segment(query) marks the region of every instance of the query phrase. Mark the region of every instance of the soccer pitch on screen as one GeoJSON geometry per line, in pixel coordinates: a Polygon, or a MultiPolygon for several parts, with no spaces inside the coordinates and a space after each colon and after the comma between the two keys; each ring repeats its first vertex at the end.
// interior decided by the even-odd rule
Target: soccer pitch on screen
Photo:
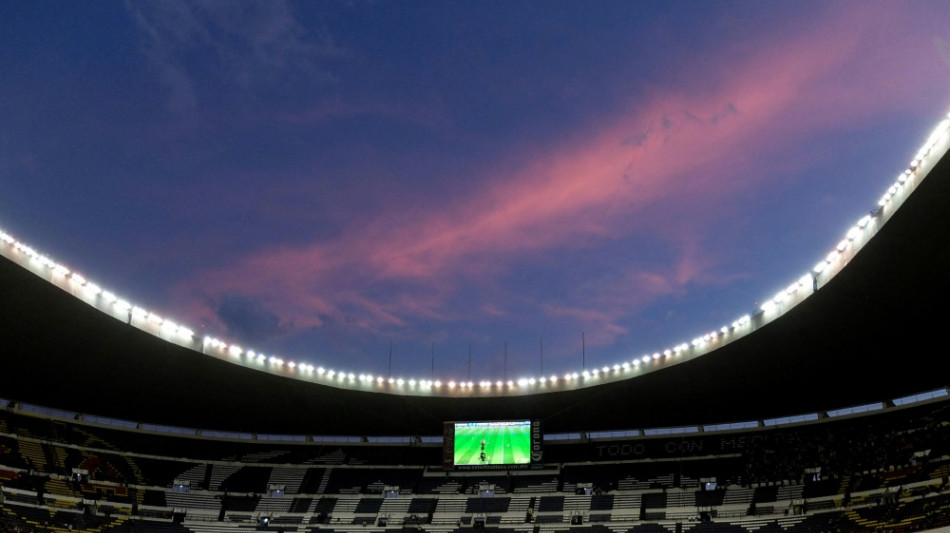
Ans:
{"type": "Polygon", "coordinates": [[[494,422],[458,422],[454,424],[454,462],[455,466],[502,465],[529,464],[531,455],[531,421],[496,421],[494,422]]]}

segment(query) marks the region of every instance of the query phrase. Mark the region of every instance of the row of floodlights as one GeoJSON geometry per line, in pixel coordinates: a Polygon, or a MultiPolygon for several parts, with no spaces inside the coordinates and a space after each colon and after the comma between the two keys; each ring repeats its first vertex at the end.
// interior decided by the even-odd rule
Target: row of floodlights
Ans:
{"type": "MultiPolygon", "coordinates": [[[[520,378],[516,380],[503,380],[459,381],[451,380],[447,381],[383,376],[334,370],[305,363],[287,362],[279,357],[244,349],[237,345],[233,345],[212,337],[204,337],[204,347],[235,358],[242,358],[245,364],[268,365],[275,369],[280,369],[343,384],[409,387],[424,389],[510,389],[570,383],[607,377],[618,377],[629,371],[634,371],[652,362],[679,356],[691,349],[705,346],[729,333],[730,327],[724,327],[693,340],[691,344],[684,343],[673,348],[612,365],[580,372],[569,372],[560,377],[556,375],[520,378]]],[[[731,329],[735,329],[748,325],[752,319],[747,315],[735,321],[731,329]]]]}
{"type": "MultiPolygon", "coordinates": [[[[234,357],[243,358],[245,364],[268,365],[275,371],[289,371],[299,376],[322,380],[341,386],[371,385],[432,390],[509,390],[598,381],[605,378],[619,378],[653,362],[661,363],[676,358],[691,350],[705,349],[732,333],[747,329],[751,323],[751,317],[746,315],[721,328],[669,349],[602,368],[549,376],[522,378],[515,380],[449,381],[387,377],[332,370],[306,363],[286,362],[280,357],[266,355],[210,337],[204,337],[202,351],[212,350],[234,357]]],[[[830,253],[808,273],[761,305],[759,311],[770,315],[803,290],[813,290],[817,277],[837,261],[841,255],[865,232],[874,227],[871,223],[917,173],[923,162],[950,132],[950,114],[937,127],[911,161],[909,168],[900,174],[878,203],[878,209],[860,219],[830,253]]],[[[147,323],[158,329],[163,335],[191,342],[195,340],[193,331],[119,298],[58,263],[39,253],[0,230],[0,239],[32,260],[51,270],[54,277],[68,278],[88,298],[100,298],[101,303],[112,307],[114,313],[127,318],[129,322],[147,323]]]]}
{"type": "MultiPolygon", "coordinates": [[[[625,373],[638,370],[641,366],[679,356],[693,348],[701,348],[729,333],[750,323],[750,316],[745,316],[733,322],[731,328],[726,326],[673,348],[601,368],[548,376],[521,378],[517,380],[495,381],[483,380],[476,383],[471,381],[408,379],[378,376],[341,371],[329,370],[306,363],[286,362],[281,358],[260,353],[210,337],[204,337],[203,351],[210,349],[233,356],[243,357],[246,364],[268,365],[275,371],[283,369],[303,377],[319,378],[338,384],[373,384],[381,386],[411,387],[421,389],[457,389],[461,390],[492,389],[510,389],[575,383],[611,377],[622,377],[625,373]]],[[[125,318],[129,323],[150,325],[166,337],[191,342],[196,340],[192,330],[129,302],[104,289],[63,265],[54,261],[4,232],[0,231],[0,239],[33,261],[50,270],[54,279],[61,278],[74,286],[77,294],[84,299],[99,299],[98,308],[108,307],[113,316],[125,318]]]]}
{"type": "Polygon", "coordinates": [[[859,221],[846,232],[845,236],[828,254],[824,259],[814,266],[811,272],[803,276],[797,281],[784,290],[779,292],[770,300],[765,302],[759,309],[766,313],[772,313],[791,298],[800,290],[813,287],[818,276],[836,262],[849,247],[871,227],[872,220],[881,214],[884,208],[888,206],[913,178],[917,177],[921,165],[937,146],[944,142],[950,131],[950,113],[947,118],[941,121],[931,134],[912,160],[907,168],[898,176],[879,201],[877,208],[868,215],[863,216],[859,221]]]}
{"type": "Polygon", "coordinates": [[[43,255],[4,232],[0,230],[0,240],[6,243],[27,257],[32,261],[50,270],[54,278],[62,278],[77,288],[80,295],[85,298],[99,298],[101,303],[110,306],[113,312],[118,315],[127,317],[130,322],[134,319],[138,323],[146,322],[156,328],[164,335],[170,337],[177,337],[187,341],[194,337],[194,332],[190,329],[142,308],[134,305],[84,278],[81,274],[75,272],[43,255]]]}

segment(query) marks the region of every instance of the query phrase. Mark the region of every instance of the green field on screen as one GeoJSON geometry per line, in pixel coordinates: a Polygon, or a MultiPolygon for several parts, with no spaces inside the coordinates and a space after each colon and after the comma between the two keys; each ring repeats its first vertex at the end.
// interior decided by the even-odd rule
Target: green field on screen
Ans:
{"type": "Polygon", "coordinates": [[[485,423],[459,423],[455,425],[454,465],[489,465],[526,464],[530,462],[531,435],[530,422],[485,423]]]}

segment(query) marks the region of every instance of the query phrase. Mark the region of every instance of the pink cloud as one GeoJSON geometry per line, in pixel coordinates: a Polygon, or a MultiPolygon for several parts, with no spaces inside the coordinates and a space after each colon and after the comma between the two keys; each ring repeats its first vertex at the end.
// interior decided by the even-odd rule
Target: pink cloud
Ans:
{"type": "Polygon", "coordinates": [[[714,283],[726,283],[724,279],[709,279],[706,268],[711,260],[700,250],[687,245],[685,250],[673,265],[662,271],[648,271],[635,268],[626,269],[565,296],[563,300],[571,303],[545,302],[540,306],[547,315],[557,317],[569,317],[583,330],[590,332],[587,339],[588,345],[592,347],[610,346],[629,333],[629,328],[623,324],[623,320],[639,312],[659,298],[684,293],[686,284],[699,282],[714,283]]]}
{"type": "MultiPolygon", "coordinates": [[[[627,332],[621,320],[659,297],[678,291],[690,282],[717,282],[708,274],[717,262],[703,246],[702,220],[691,207],[706,206],[705,217],[721,203],[770,178],[767,167],[790,144],[801,142],[815,131],[866,120],[869,111],[898,113],[918,88],[895,75],[874,90],[863,91],[860,83],[894,67],[894,72],[906,72],[907,55],[886,53],[887,47],[906,47],[896,29],[900,5],[874,4],[875,9],[830,11],[824,23],[789,40],[772,42],[766,34],[750,40],[742,57],[716,57],[721,74],[706,87],[658,88],[651,97],[637,99],[610,121],[582,127],[559,145],[513,147],[522,164],[513,169],[509,163],[486,164],[483,192],[454,202],[451,209],[418,209],[415,218],[384,212],[368,220],[353,220],[339,237],[304,246],[264,250],[206,274],[181,289],[184,294],[196,287],[212,295],[238,291],[258,297],[265,307],[296,327],[320,327],[328,316],[350,315],[359,328],[371,331],[406,324],[410,319],[449,320],[464,318],[465,313],[447,307],[462,283],[488,284],[530,254],[583,247],[639,234],[657,235],[678,250],[678,259],[663,272],[634,271],[595,292],[590,305],[540,302],[541,313],[601,325],[598,342],[608,343],[627,332]],[[882,34],[894,38],[885,45],[869,48],[882,34]],[[858,32],[834,31],[846,27],[864,28],[858,32]]],[[[478,306],[489,316],[504,316],[509,312],[498,302],[478,306]]],[[[198,316],[214,316],[213,308],[198,302],[192,311],[198,316]]],[[[317,110],[314,117],[296,117],[300,120],[323,119],[334,110],[317,110]]]]}

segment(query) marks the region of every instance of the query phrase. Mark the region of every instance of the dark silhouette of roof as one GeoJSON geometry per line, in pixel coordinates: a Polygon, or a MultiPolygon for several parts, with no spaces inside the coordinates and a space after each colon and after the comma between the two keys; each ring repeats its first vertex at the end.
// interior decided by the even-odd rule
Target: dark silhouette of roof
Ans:
{"type": "Polygon", "coordinates": [[[0,397],[67,410],[159,424],[259,433],[347,435],[439,435],[446,420],[540,419],[546,432],[590,431],[722,423],[785,416],[859,405],[945,387],[948,379],[943,371],[944,335],[950,311],[950,158],[945,154],[926,179],[849,265],[823,288],[777,320],[705,356],[631,379],[575,390],[510,397],[459,398],[406,396],[347,390],[272,375],[202,355],[164,341],[103,314],[6,259],[0,258],[0,354],[0,397]]]}

